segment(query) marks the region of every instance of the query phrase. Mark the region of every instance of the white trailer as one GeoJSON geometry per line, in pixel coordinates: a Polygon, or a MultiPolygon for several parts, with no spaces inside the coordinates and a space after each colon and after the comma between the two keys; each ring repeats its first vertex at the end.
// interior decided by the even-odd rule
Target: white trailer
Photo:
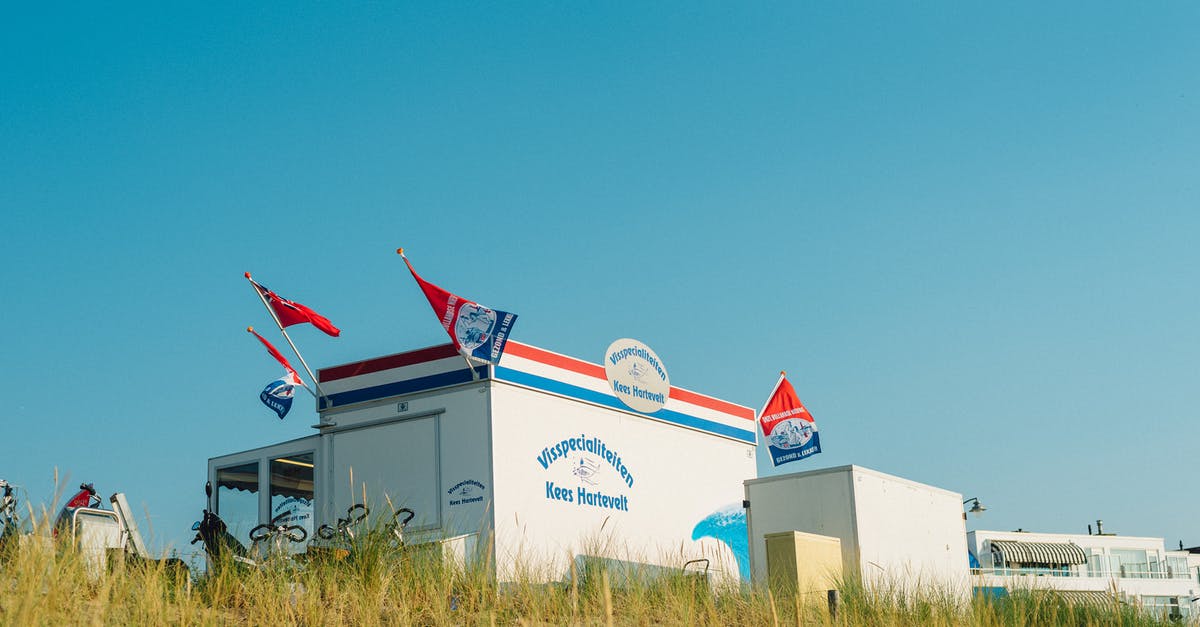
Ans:
{"type": "Polygon", "coordinates": [[[753,579],[763,583],[768,574],[765,535],[796,530],[840,539],[844,574],[860,576],[867,585],[895,591],[957,596],[965,601],[970,591],[969,567],[961,495],[952,492],[858,466],[850,465],[745,481],[753,579]]]}
{"type": "Polygon", "coordinates": [[[756,474],[754,410],[673,386],[663,407],[649,414],[633,410],[614,395],[602,366],[509,340],[501,363],[470,369],[450,344],[323,369],[318,374],[324,393],[318,435],[210,459],[209,478],[217,488],[215,507],[240,539],[252,526],[282,515],[309,529],[332,522],[354,504],[366,501],[376,519],[402,507],[415,512],[405,537],[428,540],[462,537],[468,559],[486,556],[502,581],[521,575],[549,581],[565,577],[573,560],[597,558],[678,568],[690,559],[709,558],[718,576],[749,578],[742,482],[756,474]]]}

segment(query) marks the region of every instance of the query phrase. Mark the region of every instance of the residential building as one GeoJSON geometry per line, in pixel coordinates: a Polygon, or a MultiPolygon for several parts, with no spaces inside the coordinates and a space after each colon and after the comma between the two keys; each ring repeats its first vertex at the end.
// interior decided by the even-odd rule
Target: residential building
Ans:
{"type": "Polygon", "coordinates": [[[966,541],[973,560],[972,574],[976,591],[1000,595],[1016,590],[1057,591],[1068,599],[1126,603],[1174,617],[1188,618],[1200,616],[1200,560],[1190,560],[1188,550],[1166,550],[1163,538],[1126,536],[1111,534],[1064,534],[1027,532],[1022,530],[1009,532],[977,530],[968,532],[966,541]]]}

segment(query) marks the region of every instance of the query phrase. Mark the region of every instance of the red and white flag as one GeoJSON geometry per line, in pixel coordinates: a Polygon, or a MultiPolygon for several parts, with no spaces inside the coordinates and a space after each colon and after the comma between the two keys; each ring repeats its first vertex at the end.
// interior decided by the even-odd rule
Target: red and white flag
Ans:
{"type": "Polygon", "coordinates": [[[759,423],[775,466],[792,461],[796,461],[821,452],[820,437],[815,420],[802,403],[785,374],[782,372],[775,388],[759,415],[759,423]]]}
{"type": "Polygon", "coordinates": [[[281,327],[286,327],[297,324],[310,323],[328,335],[336,337],[340,335],[340,330],[327,319],[308,307],[297,302],[283,298],[266,287],[253,280],[248,272],[244,275],[253,284],[269,307],[274,313],[281,327]]]}
{"type": "Polygon", "coordinates": [[[267,340],[250,327],[246,330],[253,334],[266,348],[269,353],[284,367],[287,372],[286,378],[290,379],[288,382],[292,385],[297,385],[304,386],[303,382],[299,377],[297,373],[284,356],[267,340]]]}
{"type": "Polygon", "coordinates": [[[284,367],[286,372],[284,376],[269,383],[260,394],[260,401],[277,414],[280,419],[284,419],[293,404],[295,386],[306,386],[285,358],[270,342],[254,331],[250,326],[246,330],[253,334],[266,348],[271,355],[284,367]]]}
{"type": "Polygon", "coordinates": [[[470,300],[455,295],[421,278],[401,249],[397,251],[402,257],[458,351],[466,356],[495,364],[499,362],[517,314],[492,309],[470,300]]]}

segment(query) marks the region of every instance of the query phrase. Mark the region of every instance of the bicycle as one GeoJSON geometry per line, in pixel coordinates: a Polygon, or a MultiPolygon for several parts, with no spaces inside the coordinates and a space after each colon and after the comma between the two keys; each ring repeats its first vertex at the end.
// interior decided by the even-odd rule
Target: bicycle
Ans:
{"type": "Polygon", "coordinates": [[[338,518],[335,526],[324,524],[318,528],[317,535],[323,540],[332,540],[339,535],[353,544],[355,537],[352,527],[366,519],[370,511],[364,504],[354,504],[348,508],[346,518],[338,518]]]}
{"type": "Polygon", "coordinates": [[[332,557],[335,561],[350,558],[364,551],[372,552],[375,547],[385,547],[389,553],[401,549],[404,545],[403,530],[415,516],[413,509],[401,508],[393,513],[389,522],[381,527],[370,529],[363,533],[356,533],[354,528],[368,518],[370,511],[365,505],[357,504],[348,507],[345,518],[338,518],[334,525],[324,524],[318,528],[317,535],[323,542],[310,545],[305,555],[305,559],[324,559],[332,557]]]}
{"type": "Polygon", "coordinates": [[[296,556],[304,561],[323,560],[331,560],[338,561],[346,559],[358,549],[354,527],[366,519],[369,514],[369,510],[364,504],[354,504],[347,509],[346,518],[338,518],[334,525],[324,524],[319,527],[316,532],[318,539],[309,545],[303,556],[296,556]]]}
{"type": "Polygon", "coordinates": [[[281,519],[289,513],[279,515],[269,523],[259,525],[251,529],[248,535],[252,543],[249,549],[228,530],[228,526],[211,508],[213,490],[211,482],[207,482],[205,487],[206,495],[209,501],[209,507],[203,510],[202,519],[194,523],[191,529],[197,533],[190,544],[202,542],[206,553],[214,567],[218,568],[225,563],[230,563],[257,568],[263,565],[263,559],[285,554],[284,542],[289,541],[297,543],[305,541],[308,536],[307,531],[301,526],[282,524],[281,519]],[[264,551],[263,544],[270,544],[264,551]]]}
{"type": "Polygon", "coordinates": [[[291,554],[286,547],[285,542],[302,543],[308,538],[308,532],[304,527],[280,522],[284,517],[290,516],[291,512],[285,512],[274,519],[269,523],[261,524],[251,529],[249,536],[252,543],[251,552],[255,554],[265,556],[266,561],[278,558],[290,558],[291,554]]]}
{"type": "MultiPolygon", "coordinates": [[[[340,536],[345,543],[352,546],[356,544],[356,536],[352,528],[366,519],[371,511],[363,504],[355,504],[348,508],[346,517],[337,519],[336,525],[323,524],[317,529],[317,536],[324,540],[331,541],[340,536]]],[[[389,541],[394,549],[404,546],[403,530],[415,516],[414,511],[408,508],[401,508],[393,512],[390,522],[382,528],[383,536],[390,536],[389,541]]],[[[372,535],[373,531],[368,531],[368,536],[372,535]]]]}
{"type": "Polygon", "coordinates": [[[399,548],[404,546],[403,530],[412,520],[415,516],[414,511],[406,507],[402,507],[394,512],[391,521],[386,527],[387,532],[391,534],[395,539],[397,543],[396,547],[399,548]],[[400,515],[406,515],[403,521],[399,521],[400,515]]]}

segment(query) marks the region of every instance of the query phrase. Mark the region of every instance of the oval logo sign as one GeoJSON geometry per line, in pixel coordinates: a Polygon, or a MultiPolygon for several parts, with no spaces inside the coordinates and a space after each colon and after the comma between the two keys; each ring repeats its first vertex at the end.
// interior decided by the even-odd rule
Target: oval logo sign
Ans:
{"type": "Polygon", "coordinates": [[[643,413],[654,413],[664,406],[670,392],[670,380],[664,365],[655,353],[647,346],[633,339],[624,338],[615,341],[608,348],[605,354],[604,363],[606,377],[615,396],[631,409],[643,413]]]}

